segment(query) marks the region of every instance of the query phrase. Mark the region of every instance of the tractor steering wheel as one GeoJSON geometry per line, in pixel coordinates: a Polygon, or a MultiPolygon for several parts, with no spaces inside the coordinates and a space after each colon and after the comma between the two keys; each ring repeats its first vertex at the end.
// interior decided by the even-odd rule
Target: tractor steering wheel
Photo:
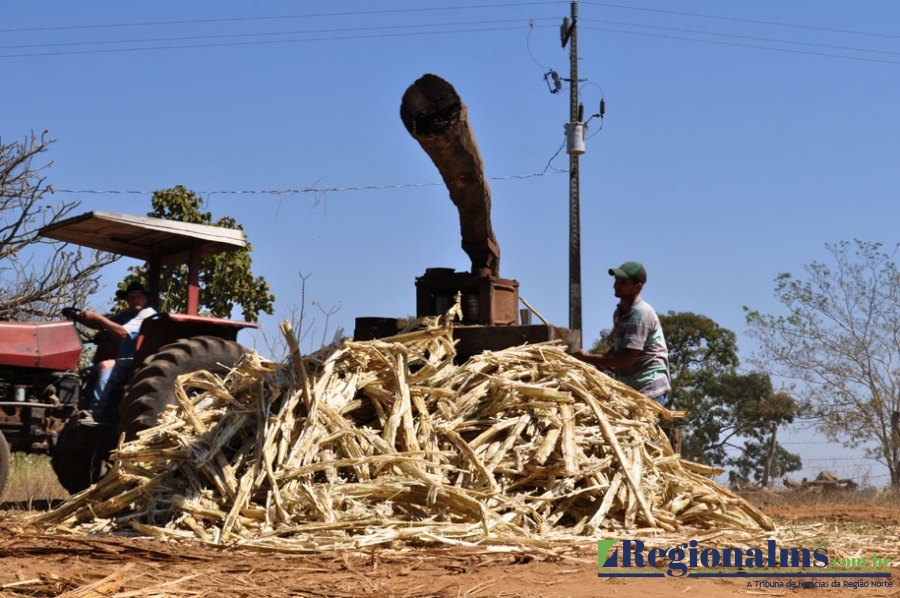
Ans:
{"type": "Polygon", "coordinates": [[[82,310],[74,306],[69,307],[64,307],[61,311],[62,316],[67,319],[74,322],[78,320],[77,319],[83,312],[82,310]]]}
{"type": "Polygon", "coordinates": [[[93,344],[98,345],[108,343],[110,339],[107,332],[103,330],[87,332],[82,326],[78,320],[84,311],[74,306],[62,308],[61,312],[62,316],[74,323],[82,342],[86,344],[93,344]]]}

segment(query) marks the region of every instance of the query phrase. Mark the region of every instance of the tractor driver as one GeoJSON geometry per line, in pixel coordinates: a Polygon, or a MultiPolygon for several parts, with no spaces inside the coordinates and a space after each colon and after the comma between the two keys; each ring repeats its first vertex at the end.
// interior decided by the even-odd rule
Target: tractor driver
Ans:
{"type": "Polygon", "coordinates": [[[83,417],[86,423],[92,420],[97,423],[116,423],[118,419],[117,407],[110,404],[110,396],[112,389],[122,385],[131,372],[138,334],[143,321],[157,312],[148,305],[149,295],[141,283],[133,282],[124,290],[117,290],[116,295],[118,299],[126,301],[129,308],[110,317],[91,311],[80,311],[69,308],[63,309],[63,315],[90,328],[104,331],[119,342],[118,358],[105,360],[97,364],[97,376],[87,414],[83,417]]]}

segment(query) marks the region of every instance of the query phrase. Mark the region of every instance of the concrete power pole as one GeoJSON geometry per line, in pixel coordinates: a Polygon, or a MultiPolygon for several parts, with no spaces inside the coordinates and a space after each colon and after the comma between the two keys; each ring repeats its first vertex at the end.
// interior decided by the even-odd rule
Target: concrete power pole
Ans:
{"type": "Polygon", "coordinates": [[[563,48],[568,42],[570,51],[570,119],[566,126],[567,142],[567,151],[570,157],[569,202],[569,225],[570,231],[569,254],[569,330],[577,333],[577,347],[582,347],[582,293],[581,278],[579,157],[584,151],[584,124],[582,120],[583,108],[579,104],[577,36],[578,2],[572,1],[571,6],[571,19],[564,18],[561,30],[561,39],[563,48]]]}

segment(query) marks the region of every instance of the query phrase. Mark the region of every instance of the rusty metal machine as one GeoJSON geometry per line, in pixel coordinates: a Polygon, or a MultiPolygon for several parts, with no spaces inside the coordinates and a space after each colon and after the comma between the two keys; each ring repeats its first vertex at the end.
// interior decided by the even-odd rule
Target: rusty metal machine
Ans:
{"type": "MultiPolygon", "coordinates": [[[[470,272],[458,272],[451,268],[428,268],[424,274],[416,278],[416,317],[442,315],[452,306],[458,292],[461,296],[462,323],[453,330],[457,345],[458,360],[462,361],[485,350],[498,350],[522,344],[558,340],[574,347],[577,340],[573,331],[545,323],[536,326],[530,323],[530,310],[520,310],[519,281],[499,277],[500,248],[491,224],[491,193],[485,177],[482,158],[469,123],[467,108],[450,83],[433,74],[426,74],[407,89],[402,98],[400,116],[407,130],[434,162],[458,210],[463,249],[471,260],[470,272]]],[[[360,340],[386,336],[392,327],[374,318],[357,318],[355,337],[360,340]]]]}

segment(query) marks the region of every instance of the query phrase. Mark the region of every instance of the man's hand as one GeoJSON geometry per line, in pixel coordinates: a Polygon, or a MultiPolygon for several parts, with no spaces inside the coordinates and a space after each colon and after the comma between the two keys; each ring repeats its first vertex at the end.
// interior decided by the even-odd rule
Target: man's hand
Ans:
{"type": "Polygon", "coordinates": [[[605,356],[589,353],[580,348],[577,352],[572,353],[572,356],[581,361],[591,365],[601,370],[606,369],[605,360],[605,356]]]}
{"type": "Polygon", "coordinates": [[[61,310],[62,316],[67,319],[71,321],[76,321],[82,313],[82,310],[75,307],[66,307],[61,310]]]}

